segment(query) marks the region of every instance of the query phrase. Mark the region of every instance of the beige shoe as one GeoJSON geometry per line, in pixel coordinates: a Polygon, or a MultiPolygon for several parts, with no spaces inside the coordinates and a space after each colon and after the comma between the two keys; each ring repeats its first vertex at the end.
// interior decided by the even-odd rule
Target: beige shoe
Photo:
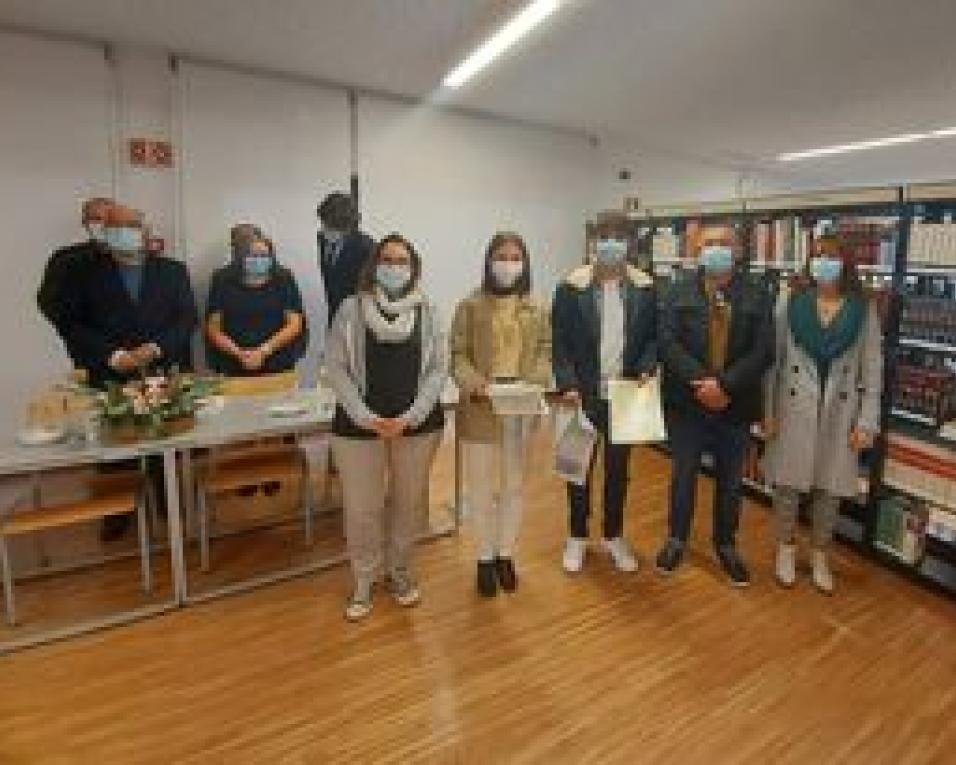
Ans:
{"type": "Polygon", "coordinates": [[[820,550],[816,550],[812,552],[812,580],[815,587],[824,594],[832,595],[834,591],[834,584],[832,574],[829,565],[827,553],[820,550]]]}
{"type": "Polygon", "coordinates": [[[796,545],[792,543],[790,544],[779,544],[777,548],[776,559],[776,577],[778,582],[784,587],[789,588],[794,586],[796,579],[796,545]]]}

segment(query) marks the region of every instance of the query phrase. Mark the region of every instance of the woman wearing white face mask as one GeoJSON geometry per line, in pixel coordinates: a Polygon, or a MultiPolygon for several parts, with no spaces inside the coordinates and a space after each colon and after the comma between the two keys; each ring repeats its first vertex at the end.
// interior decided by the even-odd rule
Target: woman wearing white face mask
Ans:
{"type": "Polygon", "coordinates": [[[206,327],[208,361],[213,370],[232,376],[246,376],[278,373],[291,370],[305,351],[307,339],[303,305],[294,274],[277,262],[273,242],[260,236],[238,244],[232,263],[214,272],[208,296],[206,327]]]}
{"type": "Polygon", "coordinates": [[[779,304],[776,363],[767,379],[764,428],[769,440],[766,461],[767,477],[775,487],[774,502],[778,528],[777,579],[786,588],[795,584],[796,554],[795,534],[800,495],[812,494],[813,512],[812,547],[812,576],[814,585],[823,593],[831,593],[834,586],[826,555],[842,498],[854,497],[858,492],[859,452],[871,445],[879,426],[879,409],[882,386],[882,357],[879,321],[874,303],[866,299],[852,260],[841,257],[838,240],[829,237],[819,240],[817,254],[808,265],[809,286],[799,288],[779,304]]]}
{"type": "Polygon", "coordinates": [[[504,381],[522,381],[548,386],[551,376],[549,316],[531,301],[530,261],[527,247],[518,233],[497,233],[486,248],[481,288],[458,305],[452,327],[453,374],[460,391],[461,405],[456,423],[461,438],[470,443],[469,460],[474,479],[469,482],[469,500],[473,511],[478,542],[477,587],[481,596],[495,596],[499,586],[508,593],[516,590],[517,582],[513,559],[521,516],[528,417],[496,417],[486,395],[489,384],[504,381]]]}
{"type": "Polygon", "coordinates": [[[439,399],[447,377],[447,359],[435,310],[420,291],[421,260],[410,242],[398,234],[391,234],[377,244],[360,278],[357,294],[344,300],[329,331],[326,354],[327,378],[338,398],[333,452],[343,484],[347,541],[355,587],[346,607],[347,620],[363,619],[371,610],[374,583],[384,571],[387,587],[400,606],[415,606],[421,596],[410,566],[413,544],[427,509],[420,507],[431,465],[444,423],[439,399]],[[391,501],[386,509],[386,483],[391,501]]]}

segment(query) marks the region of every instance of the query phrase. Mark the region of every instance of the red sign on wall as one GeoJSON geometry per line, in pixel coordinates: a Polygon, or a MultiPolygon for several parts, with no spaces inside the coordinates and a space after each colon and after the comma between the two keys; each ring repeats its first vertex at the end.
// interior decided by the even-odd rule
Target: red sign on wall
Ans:
{"type": "Polygon", "coordinates": [[[129,151],[130,163],[134,166],[150,168],[171,168],[173,164],[173,151],[171,142],[162,140],[142,139],[131,139],[129,143],[129,151]]]}

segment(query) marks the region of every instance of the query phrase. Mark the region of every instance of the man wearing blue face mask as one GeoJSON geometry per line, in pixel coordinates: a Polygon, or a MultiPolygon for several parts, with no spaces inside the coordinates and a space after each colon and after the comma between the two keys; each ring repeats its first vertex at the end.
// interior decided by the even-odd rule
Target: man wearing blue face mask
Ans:
{"type": "Polygon", "coordinates": [[[316,211],[321,225],[317,238],[320,269],[326,297],[329,326],[343,301],[356,292],[362,268],[374,247],[373,240],[358,229],[360,217],[353,199],[345,192],[335,192],[326,196],[316,211]]]}
{"type": "MultiPolygon", "coordinates": [[[[552,311],[552,363],[556,385],[570,405],[579,405],[604,438],[604,481],[602,546],[618,569],[629,573],[637,569],[637,559],[624,535],[624,508],[627,490],[630,446],[610,443],[609,433],[608,382],[614,379],[640,379],[655,373],[657,365],[657,311],[653,281],[650,276],[626,263],[628,245],[627,232],[610,223],[599,226],[595,261],[572,272],[556,289],[552,311]]],[[[585,486],[568,483],[569,533],[563,557],[563,567],[570,573],[580,572],[585,558],[589,539],[590,478],[585,486]]]]}
{"type": "Polygon", "coordinates": [[[208,362],[214,370],[230,376],[245,376],[284,372],[292,369],[304,353],[307,343],[306,322],[299,289],[292,272],[277,262],[273,243],[261,235],[245,236],[245,231],[241,230],[233,236],[234,258],[232,263],[216,271],[212,278],[207,304],[206,332],[208,362]]]}
{"type": "Polygon", "coordinates": [[[669,536],[657,559],[657,569],[664,574],[672,573],[680,566],[689,537],[694,510],[697,478],[703,452],[710,451],[714,459],[714,520],[713,539],[718,561],[733,586],[748,586],[751,577],[736,548],[736,538],[741,498],[742,472],[751,424],[761,418],[762,379],[773,360],[774,329],[769,293],[745,271],[734,268],[735,233],[730,225],[708,225],[701,231],[698,271],[675,282],[664,299],[660,320],[660,345],[665,374],[663,391],[672,459],[669,536]]]}
{"type": "Polygon", "coordinates": [[[191,369],[191,337],[198,320],[188,274],[184,264],[165,257],[146,255],[141,213],[119,204],[110,208],[104,223],[104,247],[73,273],[66,299],[69,320],[64,329],[68,347],[73,349],[75,364],[87,372],[91,385],[100,387],[111,381],[122,381],[133,377],[141,370],[156,366],[191,369]]]}

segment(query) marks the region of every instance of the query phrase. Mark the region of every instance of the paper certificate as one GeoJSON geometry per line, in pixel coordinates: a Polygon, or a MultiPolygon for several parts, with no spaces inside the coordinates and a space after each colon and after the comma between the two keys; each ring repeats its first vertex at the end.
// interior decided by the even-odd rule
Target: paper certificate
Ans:
{"type": "Polygon", "coordinates": [[[517,383],[497,383],[489,386],[488,393],[495,414],[501,416],[531,416],[545,414],[547,410],[543,395],[543,389],[539,386],[519,382],[517,383]]]}
{"type": "Polygon", "coordinates": [[[621,444],[633,444],[665,441],[667,437],[661,401],[659,376],[654,376],[643,384],[630,380],[611,380],[608,384],[610,415],[610,443],[621,444]]]}

